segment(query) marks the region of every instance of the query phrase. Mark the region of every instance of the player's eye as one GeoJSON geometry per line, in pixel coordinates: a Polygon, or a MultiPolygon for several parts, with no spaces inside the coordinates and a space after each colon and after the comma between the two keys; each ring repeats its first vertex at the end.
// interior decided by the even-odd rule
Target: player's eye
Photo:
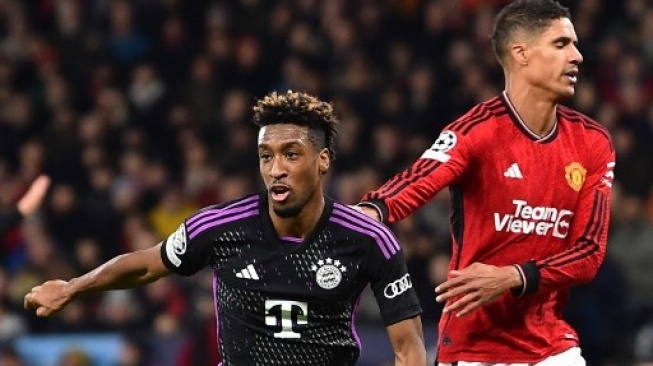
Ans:
{"type": "Polygon", "coordinates": [[[269,161],[271,158],[271,154],[265,153],[260,153],[259,155],[259,159],[264,162],[269,161]]]}
{"type": "Polygon", "coordinates": [[[299,154],[297,152],[293,151],[287,151],[285,154],[286,158],[291,159],[295,159],[299,157],[299,154]]]}

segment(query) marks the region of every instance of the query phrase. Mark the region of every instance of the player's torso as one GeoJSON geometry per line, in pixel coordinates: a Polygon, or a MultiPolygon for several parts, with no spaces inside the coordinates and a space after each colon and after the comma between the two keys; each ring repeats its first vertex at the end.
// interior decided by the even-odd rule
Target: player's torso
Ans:
{"type": "Polygon", "coordinates": [[[465,226],[462,243],[462,260],[469,263],[459,263],[462,267],[476,261],[495,264],[509,264],[544,257],[561,250],[566,244],[566,240],[575,212],[577,200],[587,172],[587,159],[582,138],[574,133],[574,126],[567,122],[558,124],[556,135],[548,142],[537,142],[527,136],[509,121],[499,120],[496,128],[492,129],[492,144],[486,144],[483,152],[461,186],[464,221],[465,226]]]}
{"type": "Polygon", "coordinates": [[[236,228],[216,238],[215,255],[216,290],[221,346],[225,355],[225,364],[248,365],[309,365],[352,364],[358,355],[359,347],[352,319],[358,299],[369,278],[365,262],[364,246],[331,222],[324,222],[322,227],[303,241],[279,238],[264,219],[257,217],[246,223],[246,227],[236,228]],[[292,360],[285,358],[292,354],[299,355],[292,360]]]}

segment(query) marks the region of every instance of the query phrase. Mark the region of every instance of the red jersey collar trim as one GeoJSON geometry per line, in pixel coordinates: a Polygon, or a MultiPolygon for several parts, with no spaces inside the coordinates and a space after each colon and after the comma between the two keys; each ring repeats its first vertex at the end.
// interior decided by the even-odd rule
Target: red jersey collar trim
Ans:
{"type": "Polygon", "coordinates": [[[524,133],[528,138],[536,142],[541,143],[547,143],[552,141],[557,136],[558,132],[558,119],[557,117],[553,127],[550,132],[546,135],[541,137],[530,129],[523,120],[517,111],[507,95],[506,91],[503,91],[500,96],[502,100],[507,107],[511,119],[518,129],[524,133]]]}

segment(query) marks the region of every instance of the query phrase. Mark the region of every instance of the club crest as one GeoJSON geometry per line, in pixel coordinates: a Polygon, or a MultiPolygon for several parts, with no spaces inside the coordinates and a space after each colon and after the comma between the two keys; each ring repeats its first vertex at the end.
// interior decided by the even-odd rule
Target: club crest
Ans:
{"type": "Polygon", "coordinates": [[[343,274],[346,270],[345,266],[341,264],[339,260],[334,260],[330,257],[325,260],[321,260],[311,266],[312,271],[316,272],[316,281],[319,286],[324,289],[329,290],[336,288],[342,280],[343,274]]]}
{"type": "Polygon", "coordinates": [[[587,171],[580,163],[576,162],[572,162],[572,163],[565,167],[565,177],[570,187],[576,191],[580,191],[585,181],[587,171]]]}

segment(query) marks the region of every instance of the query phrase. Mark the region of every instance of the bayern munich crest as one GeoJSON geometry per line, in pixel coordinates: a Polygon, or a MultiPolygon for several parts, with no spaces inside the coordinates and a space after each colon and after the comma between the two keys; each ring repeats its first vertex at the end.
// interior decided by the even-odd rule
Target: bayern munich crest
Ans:
{"type": "Polygon", "coordinates": [[[324,289],[329,290],[336,288],[340,283],[342,279],[342,274],[346,271],[346,267],[341,264],[339,260],[334,260],[330,257],[325,260],[320,259],[315,265],[314,263],[311,267],[312,271],[316,272],[316,281],[319,286],[324,289]]]}

